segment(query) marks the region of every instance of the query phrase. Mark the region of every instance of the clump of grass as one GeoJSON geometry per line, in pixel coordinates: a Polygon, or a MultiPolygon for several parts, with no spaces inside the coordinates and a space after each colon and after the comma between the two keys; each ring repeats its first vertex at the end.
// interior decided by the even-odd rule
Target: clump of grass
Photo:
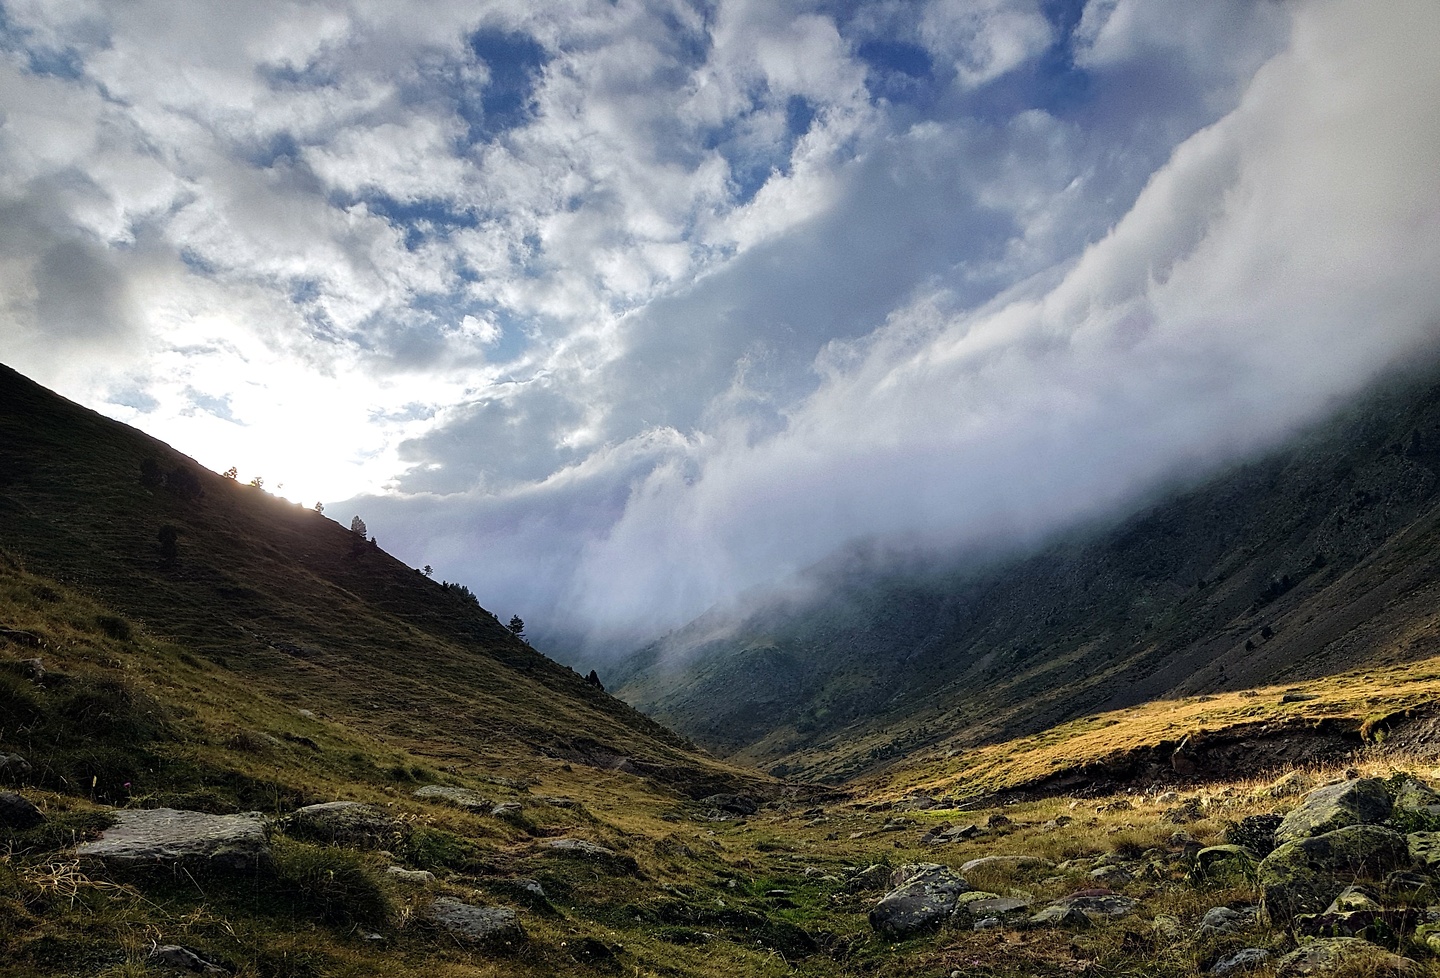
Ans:
{"type": "Polygon", "coordinates": [[[393,916],[394,906],[377,870],[365,857],[351,850],[278,839],[273,851],[276,877],[283,890],[294,899],[297,908],[320,920],[337,925],[367,924],[372,926],[384,924],[393,916]]]}

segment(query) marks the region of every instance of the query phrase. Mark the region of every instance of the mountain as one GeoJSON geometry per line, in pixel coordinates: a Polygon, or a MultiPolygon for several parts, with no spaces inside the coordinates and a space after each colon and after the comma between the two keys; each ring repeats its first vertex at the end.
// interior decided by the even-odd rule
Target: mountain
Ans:
{"type": "Polygon", "coordinates": [[[1434,374],[1392,379],[1388,386],[1276,451],[1126,515],[1083,527],[1024,553],[897,556],[861,547],[818,566],[781,593],[735,609],[718,609],[609,668],[606,679],[622,698],[721,754],[778,772],[849,778],[915,752],[949,753],[1042,730],[1066,720],[1163,697],[1237,689],[1429,656],[1440,648],[1440,619],[1434,614],[1440,575],[1440,384],[1434,374]]]}

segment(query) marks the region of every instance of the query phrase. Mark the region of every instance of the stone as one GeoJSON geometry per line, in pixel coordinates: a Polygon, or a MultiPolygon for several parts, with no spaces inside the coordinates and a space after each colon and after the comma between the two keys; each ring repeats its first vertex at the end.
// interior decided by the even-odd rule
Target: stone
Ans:
{"type": "Polygon", "coordinates": [[[45,817],[38,807],[19,794],[7,791],[0,793],[0,827],[16,830],[23,830],[31,828],[44,822],[45,817]]]}
{"type": "Polygon", "coordinates": [[[990,917],[1003,918],[1017,914],[1027,910],[1031,904],[1031,900],[1020,897],[1007,897],[973,891],[962,895],[957,902],[956,913],[967,915],[971,918],[986,918],[990,917]],[[972,900],[965,899],[977,895],[983,898],[972,900]]]}
{"type": "Polygon", "coordinates": [[[1274,926],[1289,927],[1291,919],[1302,913],[1321,913],[1349,885],[1357,881],[1382,879],[1392,871],[1411,868],[1412,860],[1406,837],[1392,830],[1372,825],[1353,825],[1330,832],[1281,845],[1260,863],[1256,875],[1264,914],[1274,926]]]}
{"type": "Polygon", "coordinates": [[[978,870],[1001,869],[1011,869],[1020,870],[1036,868],[1054,868],[1054,863],[1043,858],[1026,855],[997,855],[977,858],[966,862],[959,868],[962,874],[978,870]]]}
{"type": "Polygon", "coordinates": [[[571,838],[542,839],[540,845],[545,848],[567,854],[591,858],[600,858],[611,859],[616,857],[617,853],[613,850],[586,840],[571,838]]]}
{"type": "Polygon", "coordinates": [[[1136,906],[1136,899],[1101,889],[1095,890],[1083,890],[1052,902],[1050,908],[1068,908],[1077,910],[1083,913],[1093,922],[1100,919],[1126,916],[1132,913],[1136,906]]]}
{"type": "Polygon", "coordinates": [[[1440,832],[1414,832],[1408,834],[1406,838],[1409,851],[1416,862],[1433,870],[1440,866],[1440,832]]]}
{"type": "Polygon", "coordinates": [[[954,912],[959,896],[969,890],[969,884],[947,867],[936,864],[924,864],[904,882],[883,897],[869,913],[869,922],[875,931],[896,936],[904,936],[939,926],[954,912]]]}
{"type": "Polygon", "coordinates": [[[1275,978],[1298,978],[1331,974],[1343,967],[1353,966],[1364,969],[1365,973],[1375,975],[1385,974],[1402,975],[1418,974],[1422,970],[1417,963],[1390,952],[1370,942],[1354,938],[1332,938],[1308,942],[1279,959],[1275,978]]]}
{"type": "Polygon", "coordinates": [[[27,780],[33,769],[31,764],[21,755],[14,753],[0,753],[0,780],[15,782],[23,782],[27,780]]]}
{"type": "Polygon", "coordinates": [[[1300,770],[1293,770],[1273,782],[1257,789],[1252,793],[1253,797],[1276,799],[1302,794],[1310,790],[1315,786],[1316,778],[1308,772],[1300,770]]]}
{"type": "Polygon", "coordinates": [[[1242,845],[1226,844],[1203,848],[1197,853],[1193,876],[1196,881],[1214,885],[1233,886],[1246,885],[1254,879],[1259,862],[1255,853],[1242,845]]]}
{"type": "Polygon", "coordinates": [[[1404,905],[1425,904],[1432,902],[1435,897],[1435,887],[1431,878],[1421,873],[1404,870],[1398,870],[1387,875],[1381,885],[1381,893],[1388,903],[1404,905]]]}
{"type": "Polygon", "coordinates": [[[157,945],[151,947],[146,956],[147,964],[158,967],[169,968],[205,974],[228,974],[229,972],[212,961],[206,956],[192,948],[175,945],[157,945]]]}
{"type": "Polygon", "coordinates": [[[1054,905],[1043,909],[1025,922],[1027,928],[1067,927],[1084,929],[1091,926],[1093,920],[1085,913],[1076,907],[1054,905]]]}
{"type": "Polygon", "coordinates": [[[1275,831],[1275,842],[1279,845],[1323,834],[1349,825],[1374,825],[1385,821],[1391,814],[1392,804],[1382,781],[1378,779],[1353,779],[1311,791],[1296,808],[1286,815],[1275,831]]]}
{"type": "Polygon", "coordinates": [[[247,871],[267,867],[271,864],[271,855],[266,839],[264,818],[257,813],[222,815],[162,808],[146,810],[123,810],[115,813],[116,823],[105,830],[99,839],[80,845],[75,852],[82,860],[99,862],[108,866],[180,865],[214,870],[247,871]]]}
{"type": "Polygon", "coordinates": [[[894,806],[894,810],[910,810],[914,811],[934,809],[940,807],[940,803],[934,798],[924,793],[916,793],[897,801],[894,806]]]}
{"type": "Polygon", "coordinates": [[[699,800],[702,806],[745,817],[754,815],[759,810],[759,802],[748,796],[733,794],[714,794],[699,800]]]}
{"type": "Polygon", "coordinates": [[[435,900],[427,914],[428,919],[457,938],[470,943],[511,943],[525,940],[526,936],[515,910],[502,907],[482,907],[471,905],[450,897],[440,897],[435,900]]]}
{"type": "Polygon", "coordinates": [[[1207,938],[1230,934],[1258,927],[1260,908],[1254,904],[1237,908],[1215,907],[1205,913],[1198,926],[1196,934],[1197,938],[1207,938]]]}
{"type": "Polygon", "coordinates": [[[425,885],[435,882],[436,878],[433,872],[425,870],[414,870],[399,866],[389,866],[386,871],[389,877],[399,882],[415,885],[425,885]]]}
{"type": "Polygon", "coordinates": [[[416,790],[413,796],[420,799],[441,801],[470,811],[491,811],[495,806],[494,802],[469,789],[459,787],[442,785],[426,785],[416,790]]]}
{"type": "Polygon", "coordinates": [[[862,869],[858,869],[848,874],[843,886],[846,893],[856,893],[884,888],[888,885],[891,873],[890,867],[878,864],[873,864],[862,869]]]}
{"type": "Polygon", "coordinates": [[[1219,961],[1211,967],[1208,973],[1215,975],[1223,975],[1255,969],[1266,965],[1271,959],[1272,955],[1269,950],[1261,948],[1245,948],[1219,961]]]}
{"type": "Polygon", "coordinates": [[[522,808],[521,804],[517,802],[507,802],[496,805],[489,813],[494,817],[507,819],[517,817],[521,814],[522,808]]]}
{"type": "Polygon", "coordinates": [[[409,825],[376,806],[350,801],[338,801],[307,806],[297,810],[284,820],[284,826],[286,833],[328,843],[362,848],[385,849],[408,838],[411,830],[409,825]]]}
{"type": "Polygon", "coordinates": [[[1412,777],[1402,780],[1395,790],[1393,808],[1402,811],[1426,811],[1440,805],[1440,793],[1418,779],[1412,777]]]}
{"type": "Polygon", "coordinates": [[[1295,918],[1295,929],[1300,935],[1332,937],[1358,937],[1377,942],[1390,940],[1394,934],[1394,923],[1398,923],[1398,915],[1389,914],[1373,895],[1362,887],[1352,886],[1344,889],[1322,914],[1303,914],[1295,918]]]}
{"type": "Polygon", "coordinates": [[[969,838],[977,834],[981,830],[977,824],[968,823],[949,828],[939,833],[939,839],[946,842],[951,842],[969,838]]]}

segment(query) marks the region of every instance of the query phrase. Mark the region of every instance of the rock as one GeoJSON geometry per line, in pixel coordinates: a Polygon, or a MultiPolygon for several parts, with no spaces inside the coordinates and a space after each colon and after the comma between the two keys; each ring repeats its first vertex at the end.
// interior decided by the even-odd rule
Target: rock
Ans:
{"type": "Polygon", "coordinates": [[[1353,825],[1338,830],[1282,845],[1263,860],[1256,871],[1257,882],[1262,892],[1262,909],[1273,925],[1285,928],[1298,913],[1321,913],[1346,886],[1359,880],[1379,880],[1394,870],[1410,868],[1412,861],[1406,837],[1386,828],[1370,825],[1353,825]]]}
{"type": "Polygon", "coordinates": [[[1027,920],[1024,926],[1031,928],[1065,927],[1087,929],[1092,923],[1091,918],[1080,909],[1070,906],[1051,906],[1045,908],[1027,920]]]}
{"type": "Polygon", "coordinates": [[[966,862],[959,868],[962,874],[978,870],[999,869],[1009,869],[1054,868],[1054,863],[1042,858],[1028,855],[998,855],[976,858],[966,862]]]}
{"type": "Polygon", "coordinates": [[[980,830],[979,826],[973,823],[969,823],[949,828],[939,833],[939,840],[946,842],[952,842],[957,841],[975,836],[980,830]]]}
{"type": "Polygon", "coordinates": [[[1409,905],[1430,903],[1435,897],[1434,882],[1424,874],[1405,870],[1398,870],[1387,875],[1381,885],[1381,892],[1385,900],[1390,904],[1409,905]]]}
{"type": "Polygon", "coordinates": [[[297,810],[284,821],[286,833],[329,843],[364,848],[385,849],[410,837],[410,826],[376,806],[350,801],[338,801],[307,806],[297,810]]]}
{"type": "Polygon", "coordinates": [[[994,917],[1002,919],[1028,910],[1031,900],[1020,897],[1007,897],[972,891],[961,895],[957,902],[955,914],[977,919],[994,917]],[[966,899],[971,897],[978,897],[978,899],[966,899]]]}
{"type": "Polygon", "coordinates": [[[1095,890],[1083,890],[1052,902],[1050,908],[1062,907],[1075,909],[1080,911],[1093,921],[1100,919],[1126,916],[1133,912],[1137,902],[1132,898],[1101,889],[1095,890]]]}
{"type": "Polygon", "coordinates": [[[18,660],[16,664],[22,674],[31,682],[40,683],[45,680],[47,673],[41,658],[36,657],[18,660]]]}
{"type": "Polygon", "coordinates": [[[1440,866],[1440,832],[1413,832],[1406,836],[1409,851],[1416,862],[1432,870],[1440,866]]]}
{"type": "Polygon", "coordinates": [[[1260,859],[1269,854],[1276,846],[1275,831],[1284,819],[1281,815],[1270,813],[1246,816],[1238,822],[1230,825],[1225,829],[1224,838],[1226,843],[1244,846],[1250,850],[1260,859]]]}
{"type": "Polygon", "coordinates": [[[928,810],[937,808],[941,805],[935,798],[923,793],[916,793],[897,801],[894,806],[894,810],[928,810]]]}
{"type": "Polygon", "coordinates": [[[902,884],[885,895],[869,913],[869,922],[876,931],[897,936],[903,936],[938,926],[952,915],[959,896],[969,890],[969,884],[947,867],[934,864],[924,864],[902,884]]]}
{"type": "Polygon", "coordinates": [[[1343,967],[1355,966],[1372,975],[1386,974],[1405,975],[1420,973],[1418,963],[1394,954],[1367,941],[1353,938],[1331,938],[1307,943],[1280,958],[1275,978],[1299,978],[1303,976],[1332,974],[1343,967]]]}
{"type": "Polygon", "coordinates": [[[1231,844],[1206,847],[1197,852],[1193,876],[1196,881],[1214,885],[1233,886],[1247,885],[1254,879],[1259,860],[1253,852],[1243,846],[1231,844]]]}
{"type": "Polygon", "coordinates": [[[1014,824],[1010,818],[1002,814],[994,813],[987,817],[985,825],[985,829],[989,831],[995,831],[1006,828],[1012,827],[1014,824]]]}
{"type": "Polygon", "coordinates": [[[1303,914],[1294,919],[1297,933],[1307,936],[1346,937],[1358,937],[1374,941],[1384,941],[1393,937],[1392,918],[1396,924],[1400,915],[1389,915],[1372,894],[1360,887],[1352,886],[1344,889],[1322,914],[1303,914]]]}
{"type": "Polygon", "coordinates": [[[389,866],[386,871],[389,877],[400,882],[415,885],[425,885],[435,882],[436,878],[432,872],[425,870],[414,870],[399,866],[389,866]]]}
{"type": "Polygon", "coordinates": [[[517,889],[531,896],[543,899],[549,899],[542,885],[537,880],[528,878],[519,878],[510,882],[517,889]]]}
{"type": "Polygon", "coordinates": [[[1307,795],[1299,806],[1286,815],[1275,831],[1277,845],[1323,834],[1350,825],[1380,824],[1391,815],[1392,805],[1383,783],[1378,779],[1354,779],[1314,790],[1307,795]]]}
{"type": "Polygon", "coordinates": [[[759,802],[748,796],[732,794],[715,794],[701,799],[700,804],[709,808],[718,809],[723,812],[747,817],[755,814],[759,808],[759,802]]]}
{"type": "Polygon", "coordinates": [[[502,907],[477,907],[449,897],[441,897],[436,899],[429,909],[428,919],[451,934],[462,940],[473,943],[511,943],[525,940],[525,934],[515,910],[502,907]]]}
{"type": "Polygon", "coordinates": [[[494,817],[507,819],[516,817],[520,815],[522,810],[521,804],[517,802],[507,802],[496,805],[489,813],[494,817]]]}
{"type": "Polygon", "coordinates": [[[1293,770],[1270,784],[1257,789],[1252,793],[1254,797],[1275,799],[1288,797],[1301,794],[1310,790],[1315,786],[1316,778],[1308,772],[1300,770],[1293,770]]]}
{"type": "Polygon", "coordinates": [[[890,867],[878,864],[873,864],[862,869],[858,869],[847,875],[842,888],[848,893],[855,893],[885,888],[889,882],[891,871],[890,867]]]}
{"type": "Polygon", "coordinates": [[[1269,962],[1272,956],[1269,950],[1261,948],[1245,948],[1221,960],[1212,966],[1208,973],[1215,975],[1223,975],[1250,970],[1263,966],[1269,962]]]}
{"type": "Polygon", "coordinates": [[[24,830],[41,824],[46,818],[38,807],[19,794],[7,791],[0,793],[0,826],[15,830],[24,830]]]}
{"type": "Polygon", "coordinates": [[[206,956],[192,948],[175,945],[154,945],[146,955],[147,964],[158,967],[175,969],[206,974],[228,974],[229,972],[212,961],[206,956]]]}
{"type": "Polygon", "coordinates": [[[0,780],[21,783],[27,780],[32,771],[32,765],[21,755],[13,753],[2,753],[0,757],[0,780]]]}
{"type": "Polygon", "coordinates": [[[586,840],[571,838],[542,839],[539,845],[548,849],[571,855],[592,858],[612,859],[617,857],[617,853],[613,850],[586,840]]]}
{"type": "Polygon", "coordinates": [[[100,862],[108,866],[179,865],[215,870],[246,871],[268,866],[271,861],[263,817],[256,813],[221,815],[169,809],[117,811],[114,825],[104,831],[99,839],[79,845],[75,853],[83,860],[100,862]]]}
{"type": "Polygon", "coordinates": [[[1395,790],[1393,806],[1397,811],[1425,811],[1440,805],[1440,793],[1418,779],[1412,777],[1402,780],[1395,790]]]}
{"type": "Polygon", "coordinates": [[[469,789],[454,786],[436,785],[426,785],[414,791],[414,797],[429,800],[438,800],[470,811],[491,811],[495,806],[494,802],[469,789]]]}
{"type": "Polygon", "coordinates": [[[1238,908],[1216,907],[1206,912],[1198,925],[1196,934],[1197,938],[1207,938],[1230,934],[1258,927],[1260,908],[1254,904],[1238,908]]]}

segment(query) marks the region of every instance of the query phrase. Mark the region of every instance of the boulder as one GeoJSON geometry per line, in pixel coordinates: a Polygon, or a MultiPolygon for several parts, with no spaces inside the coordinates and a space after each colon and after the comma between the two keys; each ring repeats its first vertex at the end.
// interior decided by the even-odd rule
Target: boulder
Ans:
{"type": "Polygon", "coordinates": [[[525,934],[515,910],[502,907],[482,907],[471,905],[449,897],[440,897],[435,900],[427,914],[429,920],[457,938],[470,943],[511,943],[525,940],[525,934]]]}
{"type": "Polygon", "coordinates": [[[748,816],[754,815],[758,811],[759,803],[754,799],[744,795],[728,794],[715,794],[699,800],[702,806],[735,815],[748,816]]]}
{"type": "Polygon", "coordinates": [[[492,811],[495,806],[494,802],[469,789],[454,786],[436,785],[426,785],[416,790],[413,796],[420,799],[441,801],[470,811],[492,811]]]}
{"type": "Polygon", "coordinates": [[[1276,972],[1276,978],[1297,978],[1332,974],[1343,967],[1361,969],[1368,975],[1407,975],[1420,973],[1421,969],[1416,962],[1392,953],[1370,942],[1354,938],[1332,938],[1308,942],[1280,958],[1276,972]]]}
{"type": "Polygon", "coordinates": [[[1411,855],[1416,862],[1432,870],[1440,866],[1440,832],[1413,832],[1406,836],[1408,848],[1411,855]]]}
{"type": "Polygon", "coordinates": [[[508,819],[517,817],[521,815],[522,807],[520,803],[516,802],[507,802],[496,805],[489,813],[494,817],[508,819]]]}
{"type": "Polygon", "coordinates": [[[0,753],[0,780],[11,782],[23,782],[27,780],[32,771],[32,766],[23,756],[13,753],[0,753]]]}
{"type": "Polygon", "coordinates": [[[977,858],[966,862],[959,868],[962,874],[978,870],[1003,869],[1012,869],[1019,870],[1035,868],[1054,868],[1054,863],[1043,858],[1027,855],[997,855],[977,858]]]}
{"type": "Polygon", "coordinates": [[[180,865],[211,870],[244,871],[270,866],[271,855],[266,839],[264,818],[257,813],[223,815],[168,809],[117,811],[115,823],[96,840],[82,844],[75,852],[82,860],[98,862],[108,866],[180,865]]]}
{"type": "Polygon", "coordinates": [[[1361,887],[1353,886],[1344,889],[1322,914],[1303,914],[1295,919],[1295,929],[1300,935],[1331,937],[1357,937],[1378,942],[1390,940],[1402,914],[1388,913],[1371,892],[1361,887]]]}
{"type": "Polygon", "coordinates": [[[1282,845],[1263,860],[1257,870],[1257,881],[1262,893],[1262,908],[1273,925],[1288,928],[1293,917],[1303,913],[1321,913],[1349,885],[1357,881],[1379,881],[1392,871],[1410,868],[1412,860],[1406,837],[1392,830],[1372,825],[1354,825],[1282,845]]]}
{"type": "Polygon", "coordinates": [[[1220,960],[1211,967],[1208,973],[1214,975],[1227,975],[1255,969],[1264,966],[1270,961],[1272,956],[1269,950],[1261,948],[1245,948],[1220,960]]]}
{"type": "Polygon", "coordinates": [[[878,864],[872,865],[847,873],[843,886],[844,891],[848,893],[856,893],[882,889],[888,885],[891,873],[890,867],[878,864]]]}
{"type": "Polygon", "coordinates": [[[912,876],[883,897],[869,913],[869,922],[876,931],[896,936],[904,936],[938,926],[953,914],[959,896],[969,890],[968,882],[947,867],[935,864],[922,864],[912,876]]]}
{"type": "Polygon", "coordinates": [[[1077,926],[1085,927],[1108,918],[1126,916],[1134,911],[1136,904],[1135,899],[1102,889],[1079,891],[1066,897],[1054,901],[1026,922],[1029,927],[1077,926]]]}
{"type": "Polygon", "coordinates": [[[1286,815],[1275,831],[1275,842],[1279,845],[1323,834],[1349,825],[1374,825],[1385,821],[1391,815],[1392,803],[1380,779],[1354,779],[1312,790],[1296,808],[1286,815]]]}
{"type": "Polygon", "coordinates": [[[24,830],[40,824],[45,820],[43,813],[31,802],[19,794],[7,791],[0,793],[0,827],[16,830],[24,830]]]}
{"type": "Polygon", "coordinates": [[[1231,934],[1255,928],[1258,924],[1260,908],[1254,904],[1237,908],[1232,908],[1223,906],[1212,908],[1202,918],[1197,928],[1196,938],[1208,938],[1231,934]]]}
{"type": "Polygon", "coordinates": [[[586,840],[571,838],[544,839],[539,844],[544,848],[570,855],[592,858],[612,859],[617,857],[617,853],[613,850],[586,840]]]}
{"type": "Polygon", "coordinates": [[[386,871],[388,877],[399,882],[414,885],[425,885],[435,882],[436,878],[432,872],[425,870],[414,870],[392,864],[386,871]]]}
{"type": "Polygon", "coordinates": [[[1241,845],[1226,844],[1203,848],[1196,854],[1193,875],[1195,881],[1224,886],[1245,886],[1254,879],[1259,860],[1254,852],[1241,845]]]}
{"type": "Polygon", "coordinates": [[[410,836],[410,825],[375,806],[351,801],[338,801],[302,807],[290,815],[284,822],[285,831],[289,834],[332,844],[378,849],[388,849],[410,836]]]}
{"type": "Polygon", "coordinates": [[[1411,777],[1400,782],[1394,793],[1393,807],[1397,810],[1414,812],[1421,811],[1429,813],[1440,811],[1440,793],[1418,779],[1411,777]]]}
{"type": "Polygon", "coordinates": [[[1031,904],[1031,900],[1021,897],[1007,897],[981,891],[970,891],[960,895],[957,901],[955,914],[967,916],[972,919],[996,918],[1003,919],[1026,911],[1031,904]]]}

